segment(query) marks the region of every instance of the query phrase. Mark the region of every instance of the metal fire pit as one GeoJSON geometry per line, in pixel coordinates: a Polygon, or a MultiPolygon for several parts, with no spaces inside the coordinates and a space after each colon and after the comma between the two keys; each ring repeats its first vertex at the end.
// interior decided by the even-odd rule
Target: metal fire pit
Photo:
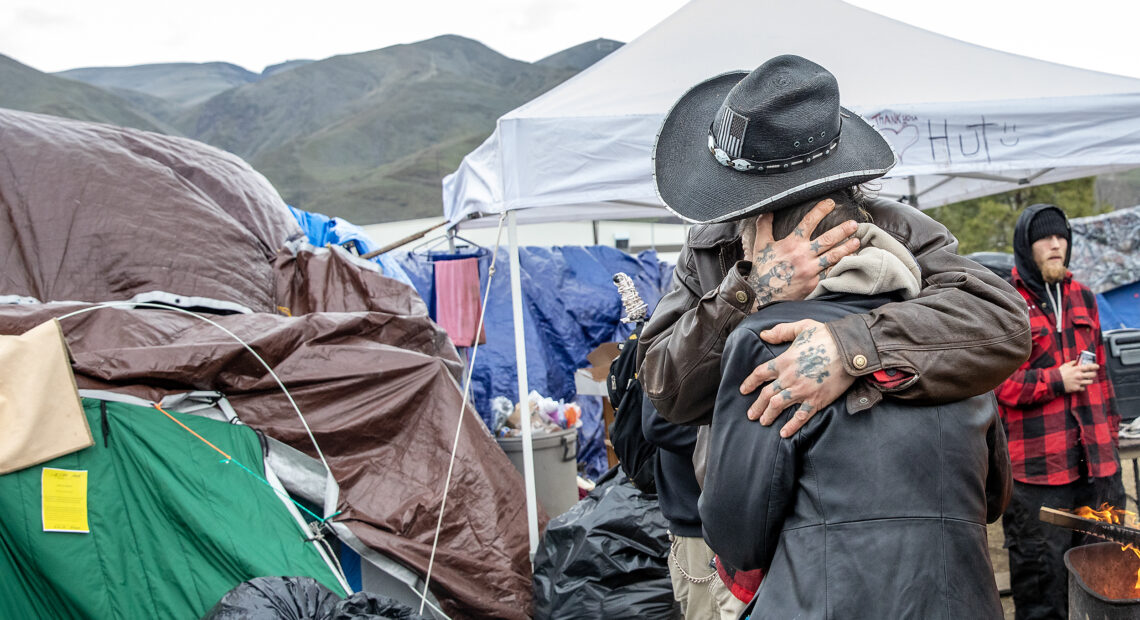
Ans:
{"type": "Polygon", "coordinates": [[[1140,616],[1140,591],[1135,589],[1140,560],[1131,550],[1122,550],[1121,545],[1113,542],[1106,542],[1075,547],[1065,553],[1064,560],[1069,573],[1068,588],[1069,620],[1134,620],[1140,616]]]}

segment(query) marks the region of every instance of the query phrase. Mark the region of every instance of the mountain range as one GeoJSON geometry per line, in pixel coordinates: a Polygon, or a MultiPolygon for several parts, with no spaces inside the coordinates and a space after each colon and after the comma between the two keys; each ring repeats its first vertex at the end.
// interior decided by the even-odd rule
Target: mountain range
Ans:
{"type": "Polygon", "coordinates": [[[442,215],[441,180],[493,131],[497,117],[557,85],[623,45],[603,38],[572,47],[531,64],[508,58],[476,41],[451,34],[415,43],[317,60],[293,60],[266,68],[260,75],[229,63],[174,63],[118,67],[79,68],[52,74],[43,73],[0,54],[0,107],[131,127],[192,138],[238,154],[269,179],[290,205],[364,224],[442,215]]]}

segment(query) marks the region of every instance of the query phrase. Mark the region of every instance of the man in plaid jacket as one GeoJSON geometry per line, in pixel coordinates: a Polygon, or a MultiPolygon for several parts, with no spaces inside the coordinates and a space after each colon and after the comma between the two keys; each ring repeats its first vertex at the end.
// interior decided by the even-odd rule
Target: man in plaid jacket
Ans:
{"type": "Polygon", "coordinates": [[[1102,365],[1106,362],[1094,293],[1074,279],[1067,269],[1071,252],[1071,230],[1065,214],[1055,205],[1038,204],[1028,207],[1017,222],[1014,235],[1015,268],[1012,273],[1013,283],[1028,305],[1033,345],[1030,358],[996,390],[1007,437],[1014,481],[1013,498],[1003,517],[1017,620],[1067,617],[1067,575],[1062,556],[1069,548],[1089,541],[1069,530],[1040,522],[1038,515],[1041,506],[1071,510],[1084,505],[1096,507],[1105,502],[1122,509],[1124,496],[1117,450],[1117,434],[1120,423],[1113,388],[1102,365]],[[1094,353],[1096,361],[1080,362],[1082,352],[1094,353]]]}

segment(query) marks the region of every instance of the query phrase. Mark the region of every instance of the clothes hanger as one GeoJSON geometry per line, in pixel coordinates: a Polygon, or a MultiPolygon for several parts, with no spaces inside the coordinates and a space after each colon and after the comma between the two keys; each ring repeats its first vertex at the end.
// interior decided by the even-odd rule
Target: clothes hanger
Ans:
{"type": "Polygon", "coordinates": [[[412,253],[424,254],[430,257],[433,251],[437,252],[446,251],[446,253],[453,254],[463,253],[464,250],[470,249],[474,250],[473,256],[478,256],[487,250],[477,243],[463,237],[457,234],[454,229],[449,229],[445,234],[426,240],[415,246],[411,249],[412,253]],[[437,250],[436,248],[441,244],[446,242],[448,246],[446,250],[437,250]],[[462,246],[456,246],[456,239],[465,243],[470,247],[462,246]]]}

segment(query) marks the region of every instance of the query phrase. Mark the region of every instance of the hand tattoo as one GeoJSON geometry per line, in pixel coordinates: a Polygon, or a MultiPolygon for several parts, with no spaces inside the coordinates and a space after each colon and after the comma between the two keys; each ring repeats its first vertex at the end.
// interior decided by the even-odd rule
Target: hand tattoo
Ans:
{"type": "Polygon", "coordinates": [[[753,260],[754,265],[768,262],[774,257],[775,251],[771,242],[759,250],[753,260]]]}
{"type": "Polygon", "coordinates": [[[812,327],[801,332],[794,341],[793,346],[803,347],[798,356],[796,374],[816,381],[817,385],[831,374],[825,369],[831,360],[824,345],[809,346],[808,342],[818,328],[812,327]]]}
{"type": "Polygon", "coordinates": [[[769,303],[784,291],[784,289],[794,280],[795,268],[789,261],[780,261],[767,267],[767,271],[761,272],[757,269],[758,263],[753,263],[753,270],[746,279],[750,287],[755,291],[758,304],[762,306],[769,303]]]}
{"type": "Polygon", "coordinates": [[[811,327],[802,331],[795,339],[792,346],[802,345],[806,344],[811,337],[812,339],[818,328],[816,327],[811,327]]]}
{"type": "Polygon", "coordinates": [[[812,242],[810,246],[812,251],[818,254],[822,247],[820,241],[816,240],[812,242]]]}

